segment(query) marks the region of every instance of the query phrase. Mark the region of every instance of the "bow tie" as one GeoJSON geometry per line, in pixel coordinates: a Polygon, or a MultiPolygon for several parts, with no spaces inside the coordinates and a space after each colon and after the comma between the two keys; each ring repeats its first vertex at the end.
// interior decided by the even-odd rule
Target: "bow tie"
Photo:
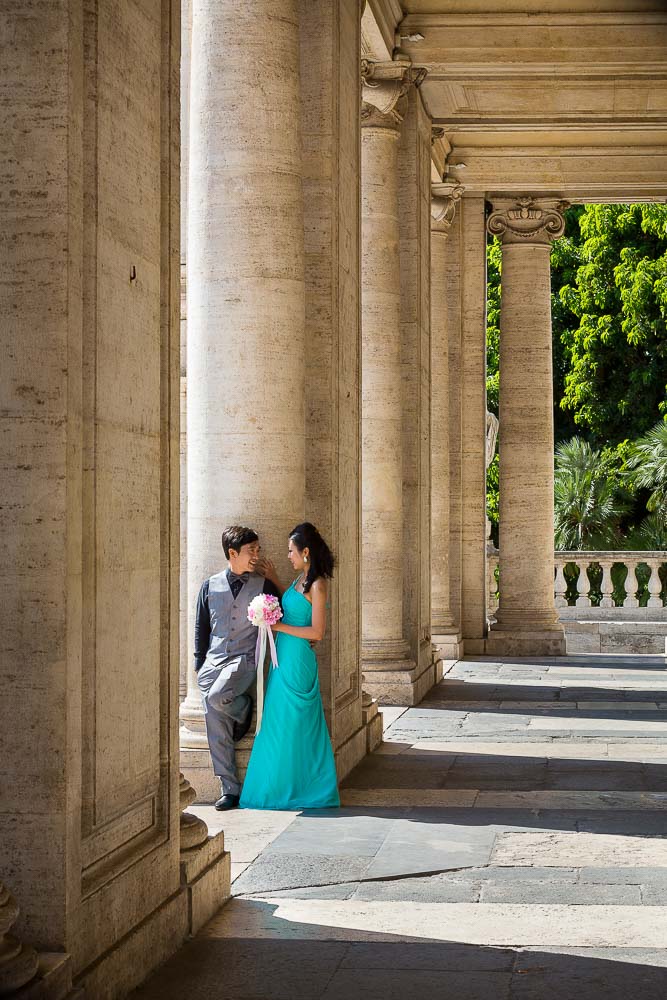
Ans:
{"type": "Polygon", "coordinates": [[[247,582],[251,573],[248,572],[238,575],[234,573],[230,570],[228,570],[228,579],[230,583],[240,582],[243,584],[247,582]]]}

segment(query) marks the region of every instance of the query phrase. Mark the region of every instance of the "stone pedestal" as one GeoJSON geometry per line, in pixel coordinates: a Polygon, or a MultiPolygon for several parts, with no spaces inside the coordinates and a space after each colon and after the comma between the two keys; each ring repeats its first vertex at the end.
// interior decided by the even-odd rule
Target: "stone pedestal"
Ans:
{"type": "MultiPolygon", "coordinates": [[[[283,569],[289,531],[304,515],[305,437],[304,241],[300,131],[299,38],[299,2],[258,0],[240,6],[230,0],[193,0],[190,86],[188,232],[187,438],[188,598],[190,643],[197,595],[202,581],[225,564],[220,543],[221,530],[228,524],[248,524],[258,531],[264,551],[283,569]],[[229,38],[243,40],[230,46],[229,38]]],[[[199,692],[190,666],[187,696],[181,708],[182,770],[197,788],[198,774],[190,768],[192,752],[204,759],[207,752],[199,692]]]]}
{"type": "Polygon", "coordinates": [[[554,486],[553,469],[553,411],[550,258],[551,241],[563,234],[564,226],[561,203],[524,198],[509,202],[497,201],[488,220],[488,232],[500,236],[503,242],[500,357],[500,515],[499,522],[500,598],[495,621],[488,637],[487,651],[499,655],[557,655],[565,652],[565,640],[554,602],[553,523],[554,486]]]}
{"type": "Polygon", "coordinates": [[[187,806],[193,803],[197,793],[181,772],[179,791],[181,812],[180,823],[180,867],[181,885],[187,897],[187,905],[190,934],[195,934],[231,896],[231,855],[224,848],[224,835],[222,831],[210,837],[203,819],[187,811],[187,806]]]}
{"type": "Polygon", "coordinates": [[[379,711],[377,702],[365,690],[362,695],[362,719],[364,728],[366,732],[366,752],[371,753],[381,745],[383,736],[383,720],[382,715],[379,711]]]}

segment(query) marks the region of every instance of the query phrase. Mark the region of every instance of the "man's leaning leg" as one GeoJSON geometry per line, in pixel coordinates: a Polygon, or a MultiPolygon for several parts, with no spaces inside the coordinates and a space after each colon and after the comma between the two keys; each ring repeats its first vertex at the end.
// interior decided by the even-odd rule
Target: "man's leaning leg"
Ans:
{"type": "Polygon", "coordinates": [[[216,808],[223,809],[234,808],[238,803],[241,788],[236,767],[234,741],[234,729],[235,721],[228,711],[234,703],[221,701],[221,689],[224,690],[226,679],[223,675],[227,672],[222,668],[205,663],[198,673],[197,678],[203,701],[207,736],[214,773],[221,781],[221,797],[216,803],[216,808]]]}

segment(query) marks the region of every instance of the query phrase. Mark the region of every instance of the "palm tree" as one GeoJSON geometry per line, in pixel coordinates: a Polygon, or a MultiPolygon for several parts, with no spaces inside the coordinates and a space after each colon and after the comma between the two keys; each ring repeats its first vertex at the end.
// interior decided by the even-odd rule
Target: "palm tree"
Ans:
{"type": "Polygon", "coordinates": [[[594,450],[584,439],[575,437],[557,447],[555,458],[555,543],[557,548],[577,550],[613,547],[617,543],[619,521],[628,510],[628,504],[599,451],[594,450]]]}
{"type": "Polygon", "coordinates": [[[631,477],[636,487],[653,490],[647,504],[647,509],[662,515],[663,522],[667,523],[667,420],[661,420],[648,432],[635,442],[627,462],[628,467],[632,470],[631,477]]]}

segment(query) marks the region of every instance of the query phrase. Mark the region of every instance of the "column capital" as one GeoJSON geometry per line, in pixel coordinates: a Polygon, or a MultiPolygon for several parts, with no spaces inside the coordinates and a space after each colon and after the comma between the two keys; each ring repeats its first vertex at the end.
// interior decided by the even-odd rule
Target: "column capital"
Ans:
{"type": "Polygon", "coordinates": [[[408,91],[412,85],[419,86],[426,75],[426,70],[414,68],[408,58],[402,56],[394,60],[383,62],[362,59],[361,64],[362,87],[361,126],[390,129],[398,131],[405,115],[408,91]]]}
{"type": "Polygon", "coordinates": [[[464,186],[456,182],[439,182],[431,184],[431,231],[447,235],[454,218],[457,206],[464,192],[464,186]]]}
{"type": "Polygon", "coordinates": [[[569,205],[567,201],[552,199],[538,199],[531,196],[525,196],[512,199],[499,199],[493,202],[493,210],[487,220],[487,229],[490,234],[500,236],[505,244],[534,244],[547,245],[564,234],[565,222],[563,213],[569,205]]]}

